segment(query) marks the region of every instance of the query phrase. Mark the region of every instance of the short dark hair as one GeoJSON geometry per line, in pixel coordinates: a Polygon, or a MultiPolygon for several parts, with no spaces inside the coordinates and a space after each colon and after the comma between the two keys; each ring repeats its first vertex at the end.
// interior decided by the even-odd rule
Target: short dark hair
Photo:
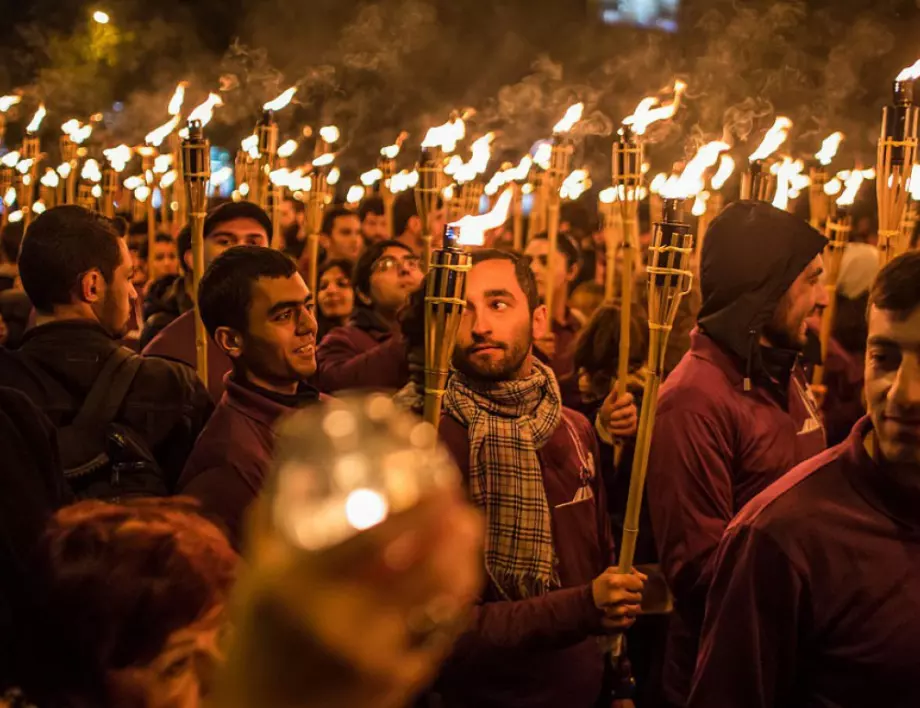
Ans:
{"type": "MultiPolygon", "coordinates": [[[[584,327],[578,333],[574,349],[574,361],[576,370],[582,369],[592,376],[602,374],[612,378],[616,378],[619,355],[621,309],[619,305],[606,304],[597,309],[584,327]]],[[[629,362],[631,370],[641,368],[647,357],[648,328],[644,326],[646,317],[643,309],[634,303],[631,313],[630,324],[629,362]]]]}
{"type": "Polygon", "coordinates": [[[472,254],[472,265],[495,260],[509,261],[513,264],[516,280],[524,293],[531,313],[539,306],[540,300],[534,275],[530,267],[529,259],[516,253],[494,249],[481,249],[472,254]]]}
{"type": "Polygon", "coordinates": [[[384,200],[379,196],[375,195],[365,197],[360,203],[358,211],[359,218],[363,222],[368,214],[373,214],[379,216],[383,216],[386,214],[384,200]]]}
{"type": "Polygon", "coordinates": [[[369,244],[363,251],[356,262],[352,276],[352,284],[357,292],[370,296],[370,280],[374,266],[388,248],[400,248],[411,254],[415,254],[413,250],[401,242],[393,240],[385,240],[369,244]]]}
{"type": "Polygon", "coordinates": [[[335,221],[339,218],[353,216],[357,218],[358,214],[354,211],[344,206],[335,206],[325,210],[323,217],[321,228],[321,233],[330,236],[335,226],[335,221]]]}
{"type": "Polygon", "coordinates": [[[250,202],[243,201],[239,202],[226,202],[212,209],[206,217],[204,225],[204,234],[206,238],[215,231],[218,226],[231,220],[247,218],[255,221],[263,227],[268,238],[271,238],[273,230],[271,220],[265,211],[256,204],[250,202]]]}
{"type": "MultiPolygon", "coordinates": [[[[568,269],[575,265],[581,266],[581,250],[572,238],[567,234],[559,233],[557,239],[557,251],[563,254],[566,258],[568,269]]],[[[532,240],[548,240],[548,234],[545,232],[532,236],[532,240]]]]}
{"type": "Polygon", "coordinates": [[[305,206],[304,202],[291,196],[285,196],[283,200],[285,202],[289,202],[292,204],[293,208],[296,213],[305,213],[305,206]]]}
{"type": "Polygon", "coordinates": [[[895,313],[899,318],[907,318],[920,304],[920,251],[909,251],[888,263],[879,273],[869,293],[869,308],[874,308],[895,313]]]}
{"type": "Polygon", "coordinates": [[[2,249],[2,254],[9,263],[17,263],[24,232],[24,227],[22,222],[8,222],[0,235],[0,249],[2,249]]]}
{"type": "Polygon", "coordinates": [[[120,233],[112,220],[79,206],[65,205],[50,209],[41,214],[29,227],[22,242],[19,264],[23,287],[36,310],[45,313],[52,313],[54,306],[70,304],[80,281],[85,274],[94,268],[99,270],[106,282],[110,282],[122,258],[119,246],[120,233]]]}
{"type": "Polygon", "coordinates": [[[176,239],[179,262],[180,267],[183,273],[187,274],[191,272],[185,260],[185,255],[191,251],[192,245],[191,226],[185,225],[180,231],[176,239]]]}
{"type": "Polygon", "coordinates": [[[212,262],[203,276],[198,289],[198,301],[201,318],[209,334],[212,338],[219,327],[229,327],[240,332],[247,332],[248,312],[252,302],[253,286],[259,278],[289,278],[297,273],[296,265],[285,253],[271,248],[255,246],[236,246],[225,251],[212,262]]]}
{"type": "MultiPolygon", "coordinates": [[[[147,260],[149,256],[149,242],[145,240],[140,243],[138,249],[138,253],[143,260],[147,260]]],[[[169,234],[163,233],[162,232],[155,235],[155,242],[159,243],[176,244],[169,234]]]]}
{"type": "MultiPolygon", "coordinates": [[[[406,230],[410,219],[414,216],[419,216],[416,201],[416,189],[412,188],[398,194],[394,202],[393,211],[393,235],[397,237],[401,236],[406,230]]],[[[443,207],[443,200],[439,195],[437,203],[438,208],[443,207]]]]}

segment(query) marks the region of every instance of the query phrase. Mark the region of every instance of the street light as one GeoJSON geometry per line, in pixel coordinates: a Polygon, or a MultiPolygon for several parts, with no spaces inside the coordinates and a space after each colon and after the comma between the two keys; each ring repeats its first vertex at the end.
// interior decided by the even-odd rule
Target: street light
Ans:
{"type": "Polygon", "coordinates": [[[105,11],[98,10],[93,13],[92,17],[95,22],[102,25],[107,25],[110,21],[110,17],[105,11]]]}

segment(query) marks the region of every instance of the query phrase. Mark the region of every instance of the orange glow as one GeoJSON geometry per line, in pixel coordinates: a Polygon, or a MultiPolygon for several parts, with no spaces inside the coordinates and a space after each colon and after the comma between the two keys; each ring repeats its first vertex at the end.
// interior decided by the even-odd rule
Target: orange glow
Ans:
{"type": "Polygon", "coordinates": [[[792,121],[788,117],[781,116],[776,119],[774,124],[767,133],[758,149],[749,158],[751,162],[766,159],[773,155],[786,140],[793,125],[792,121]]]}
{"type": "Polygon", "coordinates": [[[183,81],[178,84],[168,106],[168,114],[172,116],[179,116],[185,97],[185,90],[187,86],[187,82],[183,81]]]}
{"type": "Polygon", "coordinates": [[[216,94],[210,93],[208,98],[201,104],[192,111],[188,118],[189,122],[196,121],[200,121],[202,127],[206,126],[212,118],[214,109],[219,106],[223,105],[223,100],[216,94]]]}
{"type": "Polygon", "coordinates": [[[653,123],[672,118],[678,110],[682,96],[687,87],[685,83],[679,80],[674,83],[674,98],[670,104],[659,106],[659,99],[652,97],[647,97],[639,103],[634,114],[624,119],[623,124],[631,127],[635,135],[643,135],[653,123]]]}
{"type": "Polygon", "coordinates": [[[584,111],[584,103],[577,103],[567,109],[565,116],[553,127],[553,134],[562,134],[570,132],[575,125],[582,119],[584,111]]]}
{"type": "Polygon", "coordinates": [[[696,195],[692,210],[692,215],[698,217],[702,216],[706,213],[708,201],[710,197],[710,193],[706,191],[701,191],[696,195]]]}
{"type": "Polygon", "coordinates": [[[439,126],[430,128],[422,144],[422,148],[441,148],[447,153],[452,153],[456,148],[458,142],[466,137],[465,123],[461,117],[439,126]]]}
{"type": "Polygon", "coordinates": [[[725,183],[730,177],[734,171],[735,167],[735,161],[730,155],[722,155],[716,174],[711,178],[711,186],[716,191],[721,190],[725,183]]]}
{"type": "Polygon", "coordinates": [[[502,226],[507,220],[513,197],[513,189],[507,188],[502,194],[491,211],[483,215],[473,216],[469,215],[449,225],[460,228],[459,244],[470,246],[480,246],[484,244],[486,231],[502,226]]]}
{"type": "Polygon", "coordinates": [[[899,82],[912,81],[920,78],[920,59],[917,62],[901,71],[896,80],[899,82]]]}
{"type": "Polygon", "coordinates": [[[838,206],[849,206],[854,204],[856,196],[863,182],[866,178],[862,170],[854,170],[846,180],[843,192],[836,202],[838,206]]]}
{"type": "Polygon", "coordinates": [[[10,109],[14,105],[19,104],[22,100],[20,96],[14,95],[8,95],[0,97],[0,113],[4,113],[10,109]]]}
{"type": "Polygon", "coordinates": [[[263,109],[267,111],[279,111],[286,107],[290,103],[297,91],[297,87],[290,87],[273,100],[268,102],[263,105],[263,109]]]}
{"type": "Polygon", "coordinates": [[[836,155],[844,137],[843,133],[838,131],[832,134],[823,141],[821,149],[815,156],[821,165],[828,166],[836,155]]]}
{"type": "Polygon", "coordinates": [[[40,129],[42,121],[43,121],[47,113],[46,109],[43,103],[40,105],[26,129],[27,133],[32,134],[36,133],[40,129]]]}
{"type": "Polygon", "coordinates": [[[702,146],[697,153],[686,165],[681,176],[680,189],[686,199],[703,191],[705,184],[703,178],[705,171],[717,163],[720,154],[730,149],[729,144],[719,141],[715,141],[702,146]]]}

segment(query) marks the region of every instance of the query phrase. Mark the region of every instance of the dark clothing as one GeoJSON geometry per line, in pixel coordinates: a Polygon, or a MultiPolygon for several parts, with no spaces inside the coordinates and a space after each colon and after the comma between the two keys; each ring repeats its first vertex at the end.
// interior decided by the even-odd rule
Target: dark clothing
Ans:
{"type": "Polygon", "coordinates": [[[33,310],[32,304],[27,295],[23,291],[15,290],[0,291],[0,313],[7,327],[8,335],[5,345],[9,350],[18,348],[29,325],[33,310]]]}
{"type": "MultiPolygon", "coordinates": [[[[0,384],[23,392],[45,413],[57,428],[68,425],[81,407],[96,378],[113,351],[120,346],[98,323],[85,320],[74,320],[46,324],[27,331],[20,350],[12,352],[0,350],[0,384]]],[[[145,359],[138,370],[115,421],[128,427],[144,440],[163,474],[166,488],[173,489],[188,455],[213,408],[212,402],[192,371],[183,365],[156,359],[145,359]]]]}
{"type": "Polygon", "coordinates": [[[315,376],[316,385],[324,392],[331,393],[348,389],[399,389],[409,381],[407,344],[402,335],[394,330],[367,307],[358,307],[348,325],[334,329],[327,334],[317,350],[317,372],[315,376]]]}
{"type": "Polygon", "coordinates": [[[916,678],[920,641],[920,495],[915,488],[900,487],[868,454],[863,443],[872,426],[866,418],[856,425],[847,441],[795,469],[748,504],[727,531],[719,549],[690,704],[693,708],[740,706],[747,708],[861,708],[872,706],[913,708],[920,705],[920,685],[916,678]]]}
{"type": "Polygon", "coordinates": [[[823,383],[827,390],[822,411],[829,445],[836,445],[846,440],[852,428],[865,414],[866,408],[863,398],[865,353],[853,354],[845,350],[835,339],[831,338],[828,344],[823,383]]]}
{"type": "MultiPolygon", "coordinates": [[[[604,486],[596,473],[590,481],[593,497],[571,504],[582,484],[581,471],[583,467],[571,435],[575,435],[591,458],[590,468],[597,466],[598,452],[591,425],[582,415],[564,408],[564,420],[539,453],[547,500],[551,509],[553,537],[562,589],[517,602],[502,600],[491,583],[473,614],[471,629],[460,639],[437,684],[446,708],[464,707],[487,708],[558,708],[592,708],[600,694],[605,663],[594,634],[600,634],[600,614],[593,602],[591,582],[614,562],[614,549],[607,516],[604,486]]],[[[442,420],[439,432],[467,480],[470,472],[468,429],[448,415],[442,420]]]]}
{"type": "Polygon", "coordinates": [[[552,323],[552,332],[555,337],[555,355],[549,363],[559,382],[575,375],[575,343],[578,333],[583,328],[583,322],[574,315],[571,310],[567,308],[565,322],[561,323],[554,319],[552,323]]]}
{"type": "Polygon", "coordinates": [[[185,278],[181,276],[167,276],[151,284],[148,288],[145,298],[142,311],[143,323],[139,344],[139,349],[144,349],[161,331],[182,314],[193,309],[194,303],[187,289],[185,278]]]}
{"type": "Polygon", "coordinates": [[[238,382],[229,376],[224,394],[207,425],[198,440],[179,481],[178,493],[199,499],[205,513],[223,527],[234,547],[240,551],[243,538],[243,524],[246,511],[260,493],[269,470],[275,438],[274,425],[281,416],[319,400],[319,393],[310,386],[302,386],[296,395],[286,396],[257,387],[244,379],[238,382]]]}
{"type": "MultiPolygon", "coordinates": [[[[194,310],[190,310],[181,315],[168,325],[143,349],[142,354],[147,357],[158,357],[182,363],[194,371],[197,366],[197,358],[194,310]]],[[[207,344],[208,383],[207,388],[213,400],[218,403],[223,395],[225,377],[232,369],[232,360],[208,337],[207,344]]]]}

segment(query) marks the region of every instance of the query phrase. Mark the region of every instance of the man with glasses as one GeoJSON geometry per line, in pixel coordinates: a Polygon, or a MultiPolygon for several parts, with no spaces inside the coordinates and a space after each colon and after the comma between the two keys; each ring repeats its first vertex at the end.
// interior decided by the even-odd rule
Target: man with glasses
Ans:
{"type": "Polygon", "coordinates": [[[398,313],[408,301],[411,294],[419,288],[422,278],[419,259],[408,246],[392,239],[371,244],[358,259],[352,280],[356,295],[355,310],[347,325],[332,330],[324,339],[317,353],[317,385],[325,392],[330,393],[346,389],[398,389],[408,382],[407,345],[399,330],[398,313]]]}

